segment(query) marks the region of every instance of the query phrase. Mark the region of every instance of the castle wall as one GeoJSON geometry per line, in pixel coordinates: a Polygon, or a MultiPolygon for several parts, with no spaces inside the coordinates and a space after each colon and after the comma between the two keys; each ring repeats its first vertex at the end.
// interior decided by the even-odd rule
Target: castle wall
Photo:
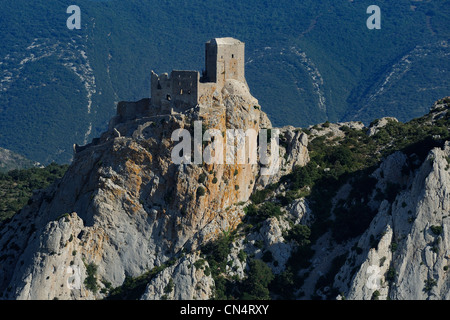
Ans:
{"type": "Polygon", "coordinates": [[[228,45],[220,45],[219,43],[217,57],[218,71],[221,74],[218,74],[218,83],[222,84],[228,79],[234,79],[245,83],[244,65],[245,61],[244,60],[245,50],[243,42],[238,44],[228,45]]]}
{"type": "Polygon", "coordinates": [[[138,117],[147,116],[150,114],[150,99],[145,98],[136,102],[120,101],[117,105],[117,115],[118,117],[117,122],[124,122],[138,118],[138,117]]]}
{"type": "Polygon", "coordinates": [[[212,102],[215,94],[221,90],[224,85],[226,80],[237,80],[246,84],[245,75],[245,44],[237,39],[229,38],[215,38],[205,43],[205,65],[206,69],[201,79],[198,71],[193,71],[173,70],[169,76],[166,72],[160,76],[152,71],[151,78],[151,105],[157,107],[161,113],[170,113],[174,110],[180,113],[197,105],[212,102]]]}
{"type": "Polygon", "coordinates": [[[217,80],[217,45],[211,41],[208,41],[205,45],[205,62],[206,76],[204,80],[204,82],[216,82],[217,80]]]}
{"type": "Polygon", "coordinates": [[[199,72],[195,71],[177,71],[173,70],[171,74],[172,84],[172,99],[176,108],[181,109],[190,108],[198,104],[198,90],[200,77],[199,72]]]}
{"type": "Polygon", "coordinates": [[[205,46],[205,57],[206,77],[205,81],[210,82],[216,82],[220,85],[224,84],[225,80],[230,79],[234,79],[246,83],[245,76],[245,44],[238,40],[231,38],[219,38],[217,39],[213,39],[207,42],[205,46]]]}
{"type": "Polygon", "coordinates": [[[170,105],[170,99],[169,99],[172,94],[172,84],[167,73],[163,73],[160,77],[152,71],[151,78],[151,101],[154,106],[162,107],[165,105],[170,105]]]}
{"type": "Polygon", "coordinates": [[[173,70],[171,73],[170,78],[166,72],[160,76],[152,71],[151,80],[151,97],[152,105],[160,108],[162,112],[170,113],[171,109],[176,108],[179,112],[192,107],[198,103],[198,96],[200,76],[198,71],[181,71],[173,70]]]}

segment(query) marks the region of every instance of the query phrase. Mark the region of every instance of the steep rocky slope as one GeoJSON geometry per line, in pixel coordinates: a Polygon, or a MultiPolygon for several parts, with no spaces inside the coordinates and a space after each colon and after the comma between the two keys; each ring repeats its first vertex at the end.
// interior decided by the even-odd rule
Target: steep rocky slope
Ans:
{"type": "Polygon", "coordinates": [[[400,182],[402,189],[391,204],[386,199],[381,202],[377,213],[370,226],[356,244],[358,248],[364,248],[363,252],[351,254],[346,265],[342,269],[338,277],[342,279],[338,284],[348,299],[371,299],[374,294],[380,298],[403,299],[450,299],[449,291],[450,279],[447,271],[450,264],[449,221],[449,165],[447,161],[450,154],[450,145],[447,141],[444,147],[432,149],[422,165],[412,174],[403,178],[398,176],[409,157],[399,152],[389,157],[374,174],[378,179],[378,185],[391,181],[400,182]],[[353,279],[350,278],[351,261],[359,269],[353,279]],[[379,176],[384,172],[384,177],[379,176]],[[347,281],[349,286],[344,286],[347,281]]]}
{"type": "Polygon", "coordinates": [[[358,122],[333,124],[325,123],[305,129],[290,127],[280,128],[280,170],[273,175],[262,176],[260,164],[173,164],[171,134],[180,127],[194,133],[194,122],[202,119],[205,129],[216,128],[225,139],[229,128],[250,128],[258,131],[273,127],[256,100],[242,83],[230,80],[221,92],[216,92],[212,100],[182,113],[160,114],[147,99],[136,102],[121,102],[107,132],[87,146],[74,146],[74,161],[63,178],[48,189],[35,193],[28,206],[0,226],[0,291],[2,299],[245,299],[264,298],[307,299],[449,299],[450,232],[449,228],[450,128],[449,97],[438,101],[427,115],[405,124],[388,117],[374,122],[368,128],[358,122]]]}
{"type": "MultiPolygon", "coordinates": [[[[241,222],[244,215],[243,207],[257,183],[263,187],[267,182],[258,181],[260,167],[256,164],[188,164],[175,165],[171,159],[171,151],[175,145],[170,136],[177,129],[184,128],[193,133],[193,122],[201,119],[207,128],[214,128],[224,132],[228,129],[250,129],[271,128],[270,122],[244,84],[229,81],[221,92],[215,92],[214,102],[198,106],[183,113],[160,114],[151,107],[149,100],[118,104],[118,114],[111,122],[109,131],[85,147],[74,146],[74,161],[63,178],[50,188],[34,196],[30,205],[26,207],[10,221],[2,226],[0,233],[0,291],[6,299],[89,299],[105,297],[108,289],[121,286],[126,279],[137,277],[150,271],[160,270],[150,282],[143,298],[160,298],[162,284],[170,278],[176,282],[173,298],[210,298],[214,280],[203,273],[185,269],[196,260],[197,251],[201,245],[225,231],[232,230],[241,222]]],[[[299,134],[289,135],[287,146],[293,156],[283,159],[282,170],[289,172],[296,163],[307,161],[306,141],[299,134]]]]}
{"type": "MultiPolygon", "coordinates": [[[[446,98],[439,101],[434,105],[429,114],[406,125],[400,124],[393,118],[384,118],[374,122],[367,130],[367,136],[380,138],[388,131],[391,135],[389,139],[388,148],[400,143],[404,147],[395,152],[391,151],[367,171],[364,185],[344,183],[333,198],[332,213],[332,220],[339,221],[339,216],[351,212],[352,208],[357,208],[360,222],[364,223],[364,213],[370,212],[370,222],[360,236],[348,237],[342,242],[340,234],[345,232],[345,228],[338,228],[334,230],[335,235],[330,237],[330,232],[326,232],[316,241],[311,274],[306,280],[305,285],[321,268],[329,282],[321,287],[319,279],[308,286],[304,285],[302,289],[312,295],[308,297],[366,300],[375,299],[412,300],[439,299],[450,299],[449,292],[450,279],[448,271],[450,265],[449,228],[449,178],[450,142],[448,141],[449,117],[448,111],[450,99],[446,98]],[[414,142],[402,143],[416,135],[414,142]],[[346,204],[340,205],[340,200],[346,204]]],[[[387,148],[379,145],[378,149],[387,148]]]]}

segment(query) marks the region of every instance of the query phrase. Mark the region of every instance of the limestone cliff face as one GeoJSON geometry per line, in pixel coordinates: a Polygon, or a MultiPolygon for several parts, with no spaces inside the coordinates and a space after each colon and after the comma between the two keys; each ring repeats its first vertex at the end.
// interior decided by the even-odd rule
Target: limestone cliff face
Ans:
{"type": "MultiPolygon", "coordinates": [[[[74,146],[74,160],[63,178],[47,189],[35,193],[27,206],[9,221],[0,224],[0,299],[103,299],[128,282],[141,281],[133,299],[209,299],[215,295],[215,282],[205,254],[201,249],[207,243],[235,230],[221,272],[232,283],[244,282],[249,270],[248,259],[262,259],[277,277],[278,295],[290,288],[289,297],[307,299],[320,297],[330,299],[450,299],[450,142],[443,142],[440,134],[429,137],[434,143],[421,150],[404,149],[390,154],[362,174],[372,182],[362,196],[352,197],[352,179],[341,182],[333,193],[317,193],[330,198],[320,199],[308,196],[315,186],[305,185],[298,190],[292,189],[292,181],[301,170],[295,170],[296,166],[307,166],[312,171],[328,173],[330,162],[321,169],[317,162],[317,137],[321,138],[319,152],[349,135],[351,140],[358,135],[374,137],[385,127],[397,123],[395,119],[382,119],[368,128],[358,122],[317,125],[306,130],[290,127],[274,128],[245,83],[228,79],[220,90],[211,85],[211,91],[201,97],[199,105],[181,112],[152,108],[150,99],[119,103],[117,116],[112,119],[107,132],[87,146],[74,146]],[[232,137],[233,129],[252,130],[261,135],[262,129],[279,130],[279,169],[271,175],[261,175],[264,165],[228,161],[227,142],[234,138],[233,146],[241,147],[248,142],[245,137],[232,137]],[[309,247],[308,233],[318,226],[317,201],[329,204],[330,218],[325,222],[328,226],[339,219],[336,209],[343,200],[346,207],[362,202],[356,209],[371,211],[369,220],[357,234],[338,242],[334,228],[318,225],[320,231],[309,247]],[[177,144],[172,135],[177,129],[186,129],[191,138],[215,128],[215,137],[201,142],[202,150],[213,149],[215,155],[223,151],[224,163],[188,163],[187,159],[194,161],[194,149],[181,153],[185,163],[174,164],[172,152],[177,144]],[[222,139],[224,150],[213,147],[222,139]],[[300,241],[307,250],[298,251],[300,241]],[[310,162],[308,142],[313,151],[310,162]],[[249,220],[244,220],[247,211],[249,220]]],[[[443,120],[450,119],[448,99],[438,105],[418,123],[433,126],[441,120],[439,129],[446,130],[448,124],[442,125],[443,120]]]]}
{"type": "MultiPolygon", "coordinates": [[[[152,280],[142,298],[147,299],[159,299],[169,277],[176,282],[169,298],[186,299],[206,299],[210,297],[213,284],[211,276],[188,268],[196,259],[196,250],[200,245],[222,233],[234,229],[241,221],[244,213],[242,208],[253,190],[259,175],[259,164],[174,164],[171,159],[171,152],[174,146],[171,136],[174,131],[181,128],[194,132],[194,121],[202,120],[205,126],[223,132],[225,138],[227,129],[253,129],[270,128],[271,124],[255,98],[251,96],[246,85],[235,80],[229,80],[220,92],[215,91],[208,101],[182,113],[158,114],[153,111],[148,99],[133,103],[119,103],[119,114],[111,121],[109,130],[87,147],[75,147],[75,158],[62,180],[45,191],[35,194],[32,202],[0,229],[0,291],[5,299],[92,299],[105,297],[103,288],[120,286],[127,277],[136,277],[171,260],[175,261],[152,280]]],[[[308,162],[306,142],[294,134],[282,150],[290,152],[282,164],[282,169],[287,172],[296,162],[308,162]]]]}
{"type": "Polygon", "coordinates": [[[374,174],[378,179],[378,187],[390,181],[401,182],[402,190],[391,204],[386,199],[381,203],[376,216],[368,229],[355,245],[360,248],[366,248],[363,252],[351,254],[347,262],[335,279],[343,295],[348,299],[363,299],[368,300],[376,296],[380,299],[418,300],[433,299],[449,299],[450,279],[448,270],[450,263],[450,218],[449,214],[450,202],[449,194],[450,178],[448,159],[450,152],[450,146],[447,142],[444,148],[434,148],[419,169],[409,175],[401,175],[402,168],[407,160],[407,155],[398,152],[387,158],[374,174]],[[357,271],[353,278],[351,270],[357,265],[357,271]]]}

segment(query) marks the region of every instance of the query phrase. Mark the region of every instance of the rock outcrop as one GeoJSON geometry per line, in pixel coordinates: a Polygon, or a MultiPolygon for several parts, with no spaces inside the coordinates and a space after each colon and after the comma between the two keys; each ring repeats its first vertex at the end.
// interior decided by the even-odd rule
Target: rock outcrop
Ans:
{"type": "Polygon", "coordinates": [[[148,283],[145,291],[141,298],[143,300],[159,300],[163,299],[178,300],[205,300],[211,298],[214,285],[214,281],[210,274],[205,274],[205,270],[209,267],[207,261],[200,267],[196,267],[196,262],[201,259],[198,253],[193,253],[181,259],[176,265],[166,268],[148,283]]]}
{"type": "MultiPolygon", "coordinates": [[[[255,98],[249,93],[247,85],[234,80],[228,80],[220,92],[214,92],[212,100],[181,113],[158,114],[153,110],[149,98],[136,102],[119,103],[117,116],[111,120],[109,130],[85,147],[77,147],[73,162],[64,177],[50,188],[35,195],[30,204],[0,229],[0,291],[5,299],[95,299],[105,297],[107,288],[120,286],[127,277],[136,277],[155,267],[162,266],[170,259],[176,259],[175,263],[164,270],[150,282],[142,299],[159,299],[163,294],[169,278],[174,279],[174,289],[167,297],[177,299],[208,299],[211,295],[212,279],[189,267],[195,260],[195,251],[203,244],[226,231],[235,229],[244,215],[242,203],[247,201],[255,186],[260,170],[259,164],[226,163],[222,164],[174,164],[171,158],[173,148],[172,133],[178,129],[185,129],[194,134],[194,121],[202,121],[203,129],[217,129],[225,139],[227,129],[252,129],[259,133],[261,128],[271,128],[271,124],[255,98]]],[[[308,160],[305,138],[298,134],[287,132],[288,141],[282,149],[288,154],[282,168],[291,168],[295,164],[305,164],[308,160]]],[[[209,146],[212,142],[203,142],[203,148],[209,146]]]]}
{"type": "Polygon", "coordinates": [[[378,176],[381,169],[385,173],[382,179],[379,175],[378,188],[392,180],[401,184],[401,190],[392,203],[384,200],[379,207],[378,212],[368,229],[355,245],[359,248],[364,248],[363,252],[350,254],[347,262],[335,278],[336,284],[346,299],[383,299],[408,300],[449,299],[450,278],[448,271],[450,263],[450,236],[449,229],[450,217],[448,213],[450,202],[449,193],[450,177],[448,159],[450,155],[450,144],[446,143],[444,148],[434,148],[420,167],[408,176],[399,174],[408,157],[404,154],[397,152],[387,159],[373,175],[378,176]],[[355,275],[351,271],[355,266],[359,266],[355,275]]]}
{"type": "MultiPolygon", "coordinates": [[[[421,129],[421,141],[402,136],[395,140],[402,148],[391,150],[393,144],[384,128],[406,130],[395,119],[384,118],[367,128],[360,122],[332,124],[327,122],[304,130],[292,127],[274,128],[245,83],[231,79],[199,100],[199,104],[189,109],[161,113],[161,109],[153,107],[150,99],[118,103],[117,114],[110,122],[108,131],[85,146],[74,146],[74,159],[63,178],[47,189],[34,193],[27,206],[9,220],[0,223],[0,299],[102,299],[121,294],[139,299],[208,299],[215,297],[216,283],[220,278],[222,296],[253,296],[245,277],[253,272],[275,275],[273,297],[341,299],[397,299],[401,300],[450,299],[450,145],[448,131],[450,120],[448,97],[437,103],[428,115],[416,122],[427,127],[427,136],[421,129]],[[267,164],[240,162],[227,142],[243,152],[245,160],[249,158],[249,137],[237,135],[235,130],[251,130],[264,137],[262,129],[272,132],[265,139],[279,138],[279,153],[267,164]],[[220,261],[208,260],[208,244],[220,243],[220,261]],[[196,147],[214,159],[223,154],[222,161],[196,161],[196,147]],[[251,271],[251,259],[261,259],[267,266],[251,271]],[[376,158],[376,163],[364,160],[387,149],[384,158],[376,158]],[[280,167],[269,175],[261,174],[276,161],[280,167]],[[340,237],[335,235],[349,225],[357,228],[340,237]],[[227,285],[237,285],[225,293],[227,285]],[[132,295],[127,291],[136,283],[132,295]],[[179,143],[189,147],[177,149],[179,143]],[[362,153],[353,158],[352,151],[362,153]],[[387,145],[374,145],[383,140],[387,145]]],[[[267,297],[265,288],[259,288],[263,297],[267,297]]],[[[265,145],[258,140],[258,149],[265,145]]]]}
{"type": "Polygon", "coordinates": [[[392,117],[384,117],[382,118],[377,120],[373,122],[369,128],[368,135],[371,136],[375,135],[379,130],[379,129],[384,127],[390,122],[398,122],[398,120],[396,118],[392,117]]]}

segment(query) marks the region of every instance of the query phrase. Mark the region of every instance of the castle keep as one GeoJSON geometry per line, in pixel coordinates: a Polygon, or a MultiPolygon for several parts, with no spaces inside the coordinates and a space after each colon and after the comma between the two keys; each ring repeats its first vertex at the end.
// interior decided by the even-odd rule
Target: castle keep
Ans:
{"type": "Polygon", "coordinates": [[[170,75],[164,73],[160,76],[152,71],[151,78],[151,105],[160,107],[162,112],[169,112],[174,109],[181,111],[191,108],[201,103],[210,100],[216,90],[220,90],[224,85],[226,80],[237,80],[246,84],[245,75],[245,44],[237,39],[228,37],[226,38],[215,38],[205,43],[205,69],[201,74],[197,71],[173,70],[170,75]]]}

